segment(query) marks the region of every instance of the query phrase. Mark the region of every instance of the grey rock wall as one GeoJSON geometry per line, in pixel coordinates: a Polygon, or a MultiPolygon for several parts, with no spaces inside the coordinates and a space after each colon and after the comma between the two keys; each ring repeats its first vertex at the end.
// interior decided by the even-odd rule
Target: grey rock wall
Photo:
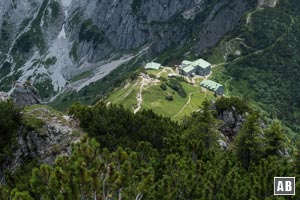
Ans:
{"type": "MultiPolygon", "coordinates": [[[[0,34],[0,69],[5,62],[9,61],[11,65],[10,71],[0,76],[0,83],[6,82],[1,78],[16,79],[21,82],[29,80],[35,84],[51,80],[48,93],[57,93],[62,91],[67,87],[73,89],[80,88],[81,80],[72,85],[68,86],[73,77],[88,71],[93,73],[87,79],[93,79],[102,66],[112,61],[112,57],[119,58],[126,54],[136,55],[143,49],[148,49],[144,52],[149,58],[171,47],[179,49],[189,44],[189,51],[199,54],[213,46],[230,30],[236,25],[243,14],[254,5],[255,0],[127,0],[30,0],[0,1],[0,28],[9,34],[8,39],[0,34]],[[16,45],[18,38],[24,39],[18,42],[25,47],[25,52],[11,51],[16,45]],[[29,29],[32,44],[28,45],[22,35],[28,33],[29,29]],[[55,63],[47,62],[49,58],[55,58],[55,63]],[[44,9],[42,5],[47,5],[44,9]],[[27,26],[23,24],[27,21],[27,26]]],[[[108,74],[116,65],[111,69],[105,69],[103,74],[108,74]]]]}
{"type": "Polygon", "coordinates": [[[16,104],[17,105],[21,107],[31,105],[37,104],[41,104],[41,98],[37,89],[30,85],[24,84],[16,83],[14,87],[14,90],[12,96],[13,99],[16,104]]]}
{"type": "MultiPolygon", "coordinates": [[[[194,48],[195,52],[199,53],[203,52],[206,48],[211,47],[217,43],[224,34],[233,28],[238,22],[240,18],[252,5],[246,0],[225,0],[221,1],[189,0],[165,0],[161,1],[155,0],[140,0],[139,6],[134,6],[138,0],[124,1],[120,0],[110,1],[84,1],[73,1],[71,13],[81,13],[84,19],[92,19],[93,23],[99,27],[104,33],[105,37],[108,42],[98,46],[104,55],[110,53],[110,47],[107,53],[104,46],[110,44],[113,49],[122,50],[130,50],[135,49],[147,44],[151,46],[150,51],[154,53],[160,52],[174,44],[180,47],[188,40],[192,39],[192,33],[196,30],[198,33],[194,48]],[[75,5],[80,5],[80,9],[75,5]]],[[[79,30],[73,30],[73,37],[79,30]]],[[[86,53],[80,52],[81,56],[86,53]]]]}
{"type": "Polygon", "coordinates": [[[239,21],[241,17],[249,8],[249,4],[245,3],[248,1],[238,1],[235,0],[231,1],[221,1],[214,6],[208,17],[203,24],[203,28],[199,34],[199,37],[196,44],[195,43],[195,48],[196,52],[201,53],[206,49],[212,47],[229,31],[234,28],[239,21]]]}

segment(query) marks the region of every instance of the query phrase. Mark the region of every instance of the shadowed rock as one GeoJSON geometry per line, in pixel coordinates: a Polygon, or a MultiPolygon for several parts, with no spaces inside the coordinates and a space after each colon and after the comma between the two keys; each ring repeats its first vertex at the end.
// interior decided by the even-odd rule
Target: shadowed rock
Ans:
{"type": "Polygon", "coordinates": [[[25,106],[37,104],[41,104],[41,98],[40,98],[38,90],[34,87],[29,84],[25,83],[26,84],[16,83],[14,89],[12,96],[12,97],[14,101],[17,105],[22,107],[25,106]]]}

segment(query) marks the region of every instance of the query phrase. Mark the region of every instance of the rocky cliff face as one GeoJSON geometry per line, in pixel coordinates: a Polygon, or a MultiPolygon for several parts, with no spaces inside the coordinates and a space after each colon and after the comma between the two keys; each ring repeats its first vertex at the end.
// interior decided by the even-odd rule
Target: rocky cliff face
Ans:
{"type": "Polygon", "coordinates": [[[30,129],[23,127],[20,128],[16,141],[11,147],[13,150],[13,155],[5,159],[5,163],[1,163],[0,168],[0,181],[3,174],[3,170],[8,169],[14,171],[23,164],[35,160],[39,163],[45,163],[52,164],[58,155],[69,155],[71,151],[71,147],[72,143],[78,142],[82,137],[82,131],[79,127],[79,122],[66,115],[63,115],[45,106],[36,106],[31,108],[24,111],[24,115],[31,121],[28,123],[34,123],[32,119],[40,120],[40,127],[36,127],[30,130],[30,129]]]}
{"type": "Polygon", "coordinates": [[[32,86],[27,83],[23,84],[19,83],[16,83],[14,86],[14,90],[13,90],[11,95],[10,95],[6,92],[4,92],[0,91],[0,102],[2,101],[6,101],[10,99],[18,106],[21,107],[28,106],[36,104],[40,104],[42,103],[41,98],[39,94],[39,92],[36,88],[32,86]]]}
{"type": "Polygon", "coordinates": [[[239,130],[242,126],[242,125],[246,118],[246,113],[242,114],[237,113],[234,107],[230,110],[226,110],[221,113],[218,114],[218,119],[223,121],[222,126],[221,124],[220,130],[222,134],[230,139],[237,135],[239,130]]]}
{"type": "Polygon", "coordinates": [[[225,110],[218,110],[215,104],[212,109],[215,111],[216,115],[215,117],[219,120],[220,120],[220,125],[219,130],[221,134],[221,137],[219,141],[218,139],[219,144],[224,150],[228,148],[233,139],[238,133],[246,119],[247,115],[247,113],[239,113],[234,106],[225,110]]]}
{"type": "Polygon", "coordinates": [[[85,86],[102,78],[117,67],[142,54],[146,54],[150,58],[155,54],[163,51],[171,47],[180,48],[189,43],[191,51],[199,53],[216,44],[221,37],[237,23],[239,19],[257,1],[251,0],[217,0],[213,1],[203,0],[131,0],[127,1],[119,0],[112,1],[108,0],[26,0],[0,1],[0,27],[1,31],[0,40],[0,74],[1,90],[10,91],[11,81],[17,81],[24,82],[29,80],[40,90],[42,98],[52,101],[57,93],[63,92],[67,89],[74,89],[78,91],[85,86]]]}
{"type": "Polygon", "coordinates": [[[25,106],[37,104],[40,104],[41,102],[41,98],[39,94],[39,91],[34,87],[30,85],[26,84],[15,83],[14,90],[12,96],[14,101],[17,105],[22,107],[25,106]]]}

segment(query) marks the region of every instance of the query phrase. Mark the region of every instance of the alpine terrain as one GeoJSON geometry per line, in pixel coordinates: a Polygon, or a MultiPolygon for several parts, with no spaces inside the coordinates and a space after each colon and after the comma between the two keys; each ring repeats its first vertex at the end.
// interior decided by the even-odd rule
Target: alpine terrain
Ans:
{"type": "MultiPolygon", "coordinates": [[[[214,46],[224,34],[236,25],[242,15],[256,3],[254,0],[240,1],[208,1],[204,0],[184,1],[169,0],[165,1],[152,1],[132,0],[128,1],[64,0],[18,0],[14,1],[1,1],[0,8],[0,23],[1,33],[0,60],[1,72],[0,77],[1,85],[0,89],[11,93],[14,81],[23,82],[29,81],[39,90],[44,102],[52,102],[61,94],[71,91],[79,92],[91,84],[99,81],[113,70],[120,66],[128,70],[132,67],[125,65],[131,61],[131,65],[138,59],[144,60],[149,59],[169,48],[179,49],[185,47],[196,53],[201,53],[208,47],[214,46]]],[[[100,88],[100,94],[108,88],[100,88]]]]}
{"type": "Polygon", "coordinates": [[[90,200],[120,200],[124,199],[145,200],[249,200],[300,199],[300,140],[299,136],[300,108],[300,0],[0,0],[0,200],[46,200],[51,199],[90,200]],[[290,185],[294,190],[286,190],[273,183],[275,177],[295,177],[295,183],[290,185]],[[279,194],[292,194],[283,197],[279,194]]]}

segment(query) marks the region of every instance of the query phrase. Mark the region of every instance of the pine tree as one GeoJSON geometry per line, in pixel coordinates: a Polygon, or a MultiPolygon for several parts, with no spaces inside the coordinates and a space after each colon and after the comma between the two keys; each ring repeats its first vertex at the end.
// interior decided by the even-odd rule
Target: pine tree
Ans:
{"type": "Polygon", "coordinates": [[[28,191],[21,192],[16,190],[13,190],[12,193],[12,198],[8,198],[14,200],[33,200],[33,199],[30,195],[28,191]]]}
{"type": "Polygon", "coordinates": [[[251,113],[247,118],[247,119],[240,130],[236,138],[234,143],[236,152],[239,160],[240,160],[242,166],[246,169],[248,169],[253,162],[255,164],[258,163],[262,155],[263,149],[262,137],[262,133],[261,129],[259,125],[259,117],[257,113],[251,113]]]}
{"type": "Polygon", "coordinates": [[[40,198],[44,198],[48,196],[50,191],[49,190],[49,181],[51,173],[51,169],[52,170],[50,166],[45,164],[43,164],[39,167],[41,168],[34,168],[32,171],[32,176],[30,180],[30,184],[32,189],[40,198]]]}
{"type": "Polygon", "coordinates": [[[10,190],[8,186],[7,188],[7,186],[0,183],[0,200],[4,200],[9,199],[10,194],[10,190]]]}
{"type": "Polygon", "coordinates": [[[191,117],[190,121],[187,125],[188,127],[184,134],[187,141],[187,142],[191,140],[189,149],[199,150],[199,148],[204,147],[205,149],[209,149],[216,146],[217,144],[216,142],[218,137],[217,122],[215,118],[213,117],[212,112],[210,109],[210,104],[208,100],[205,100],[202,105],[202,109],[200,112],[196,113],[191,117]],[[202,144],[196,144],[198,140],[202,144]]]}
{"type": "Polygon", "coordinates": [[[266,154],[266,156],[279,155],[284,153],[285,143],[285,139],[282,126],[281,125],[279,121],[273,121],[272,123],[265,132],[266,154]]]}
{"type": "Polygon", "coordinates": [[[5,102],[0,102],[0,164],[2,161],[3,157],[8,156],[8,152],[12,151],[9,147],[14,137],[14,135],[20,126],[21,124],[21,117],[20,110],[16,107],[12,101],[3,101],[5,102]]]}

